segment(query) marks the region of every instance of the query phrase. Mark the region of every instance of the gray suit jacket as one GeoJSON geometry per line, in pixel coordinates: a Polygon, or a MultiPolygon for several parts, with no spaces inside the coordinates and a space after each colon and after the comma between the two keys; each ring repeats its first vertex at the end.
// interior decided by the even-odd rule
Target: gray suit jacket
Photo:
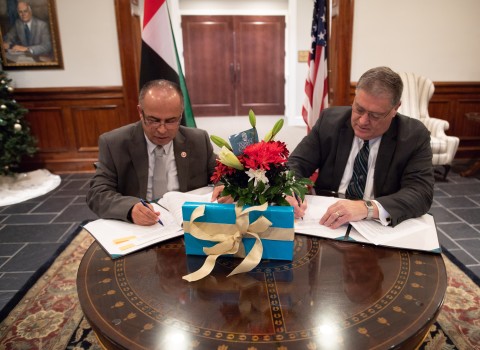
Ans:
{"type": "MultiPolygon", "coordinates": [[[[430,134],[424,125],[418,120],[397,114],[386,133],[382,137],[375,166],[374,181],[374,198],[390,213],[393,226],[407,219],[424,215],[430,208],[432,203],[434,179],[430,141],[430,134]]],[[[289,167],[300,177],[309,177],[319,168],[319,174],[315,184],[316,191],[322,190],[337,191],[339,187],[349,155],[354,136],[354,132],[351,123],[351,107],[335,107],[324,110],[312,130],[300,143],[292,153],[288,162],[289,167]]]]}
{"type": "Polygon", "coordinates": [[[50,54],[52,50],[52,44],[50,32],[48,27],[48,23],[35,17],[32,17],[31,30],[31,41],[29,46],[27,42],[24,29],[24,23],[19,19],[16,20],[15,24],[7,33],[4,38],[4,41],[13,45],[21,45],[29,48],[33,55],[39,55],[50,54]]]}
{"type": "MultiPolygon", "coordinates": [[[[140,121],[114,130],[101,135],[99,139],[99,160],[96,172],[91,181],[86,200],[91,210],[101,218],[116,219],[127,221],[127,215],[132,206],[139,202],[139,198],[145,198],[147,190],[148,176],[148,158],[146,141],[140,121]]],[[[173,142],[175,159],[177,168],[180,191],[184,192],[208,185],[216,163],[216,158],[207,131],[181,126],[173,142]]]]}

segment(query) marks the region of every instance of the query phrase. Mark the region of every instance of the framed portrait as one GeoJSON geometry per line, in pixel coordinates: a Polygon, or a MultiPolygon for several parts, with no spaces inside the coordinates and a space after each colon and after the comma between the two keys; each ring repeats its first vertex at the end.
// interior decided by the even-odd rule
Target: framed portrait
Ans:
{"type": "Polygon", "coordinates": [[[2,64],[4,69],[36,69],[63,68],[63,64],[56,11],[55,0],[2,0],[6,4],[0,7],[0,28],[1,58],[2,64]]]}

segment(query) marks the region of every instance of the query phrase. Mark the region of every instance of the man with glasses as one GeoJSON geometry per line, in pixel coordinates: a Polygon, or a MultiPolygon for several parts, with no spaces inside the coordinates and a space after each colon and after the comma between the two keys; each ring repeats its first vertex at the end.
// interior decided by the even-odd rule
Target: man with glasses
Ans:
{"type": "MultiPolygon", "coordinates": [[[[407,219],[421,216],[429,210],[432,203],[434,180],[429,132],[420,121],[397,113],[401,100],[403,84],[399,75],[386,67],[378,67],[369,70],[362,75],[357,84],[354,101],[351,107],[334,107],[325,109],[311,131],[299,144],[289,158],[288,165],[300,177],[310,177],[318,168],[318,175],[314,187],[317,194],[334,193],[349,200],[339,200],[328,208],[319,223],[334,228],[349,222],[367,219],[375,219],[386,225],[394,226],[407,219]]],[[[289,202],[294,206],[296,217],[302,217],[306,208],[306,203],[299,204],[294,198],[289,198],[289,202]]]]}
{"type": "Polygon", "coordinates": [[[96,173],[92,179],[87,197],[87,202],[92,211],[102,218],[128,221],[141,225],[152,225],[158,222],[158,214],[140,202],[141,198],[148,201],[158,199],[167,191],[179,191],[184,192],[208,185],[216,163],[216,158],[207,131],[180,126],[184,105],[182,92],[176,84],[165,80],[155,80],[146,83],[140,92],[138,110],[140,121],[127,125],[101,135],[99,139],[99,161],[96,165],[96,173]]]}

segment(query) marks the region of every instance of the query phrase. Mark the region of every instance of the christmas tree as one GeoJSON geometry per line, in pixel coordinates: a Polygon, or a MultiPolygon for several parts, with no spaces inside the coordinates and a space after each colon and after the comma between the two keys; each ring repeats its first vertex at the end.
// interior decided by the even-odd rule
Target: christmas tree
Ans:
{"type": "Polygon", "coordinates": [[[37,152],[36,140],[30,133],[30,129],[27,122],[24,117],[28,110],[24,108],[15,101],[12,96],[13,88],[9,85],[11,81],[3,70],[0,63],[0,175],[13,175],[18,168],[23,156],[32,156],[37,152]]]}

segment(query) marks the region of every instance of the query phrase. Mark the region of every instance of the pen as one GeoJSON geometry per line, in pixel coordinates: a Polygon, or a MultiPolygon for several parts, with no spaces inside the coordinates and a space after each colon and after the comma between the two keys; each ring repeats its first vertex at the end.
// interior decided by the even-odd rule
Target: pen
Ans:
{"type": "Polygon", "coordinates": [[[350,224],[348,224],[347,230],[345,235],[343,239],[345,241],[349,240],[349,234],[352,228],[352,225],[350,224]]]}
{"type": "MultiPolygon", "coordinates": [[[[294,192],[294,196],[297,201],[299,208],[301,205],[301,200],[297,193],[294,192]]],[[[303,217],[300,218],[303,220],[303,217]]]]}
{"type": "MultiPolygon", "coordinates": [[[[143,199],[140,199],[141,202],[143,206],[144,206],[150,209],[147,204],[143,199]]],[[[158,223],[162,225],[163,226],[164,226],[163,222],[159,219],[158,218],[158,223]]]]}

